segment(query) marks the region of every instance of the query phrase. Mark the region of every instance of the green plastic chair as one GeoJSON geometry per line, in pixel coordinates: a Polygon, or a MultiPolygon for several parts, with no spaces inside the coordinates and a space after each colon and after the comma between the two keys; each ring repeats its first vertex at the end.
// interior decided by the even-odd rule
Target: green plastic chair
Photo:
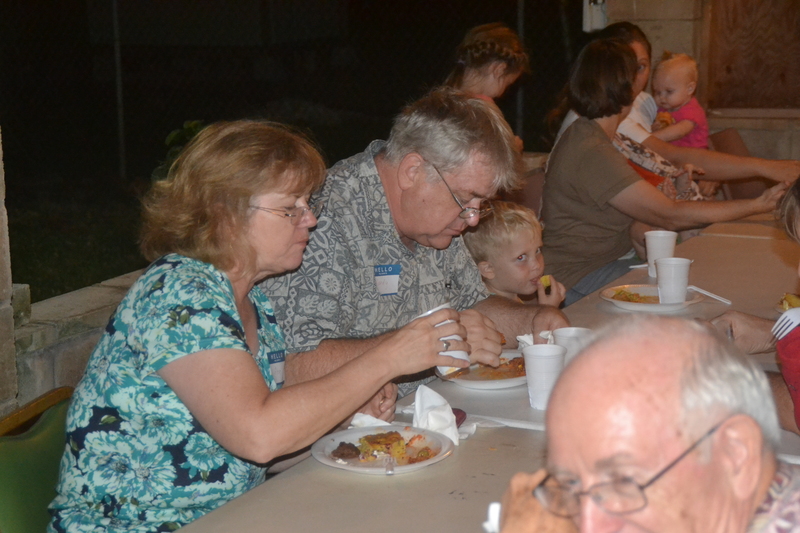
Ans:
{"type": "Polygon", "coordinates": [[[28,423],[33,418],[40,416],[33,425],[23,433],[16,435],[0,436],[0,533],[43,533],[51,519],[46,507],[54,499],[61,457],[64,451],[66,416],[72,389],[65,387],[50,392],[16,411],[0,422],[0,435],[9,430],[9,425],[28,423]]]}

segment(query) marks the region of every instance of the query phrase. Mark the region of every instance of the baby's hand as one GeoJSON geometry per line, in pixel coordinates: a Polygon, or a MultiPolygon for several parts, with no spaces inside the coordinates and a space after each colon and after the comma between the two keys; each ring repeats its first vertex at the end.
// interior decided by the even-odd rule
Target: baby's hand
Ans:
{"type": "Polygon", "coordinates": [[[651,127],[653,131],[657,131],[671,125],[675,123],[675,120],[669,112],[662,112],[657,113],[656,118],[651,127]]]}
{"type": "Polygon", "coordinates": [[[541,277],[537,282],[537,296],[539,304],[548,305],[558,307],[564,299],[566,294],[566,290],[562,283],[557,282],[552,275],[547,275],[541,277]]]}

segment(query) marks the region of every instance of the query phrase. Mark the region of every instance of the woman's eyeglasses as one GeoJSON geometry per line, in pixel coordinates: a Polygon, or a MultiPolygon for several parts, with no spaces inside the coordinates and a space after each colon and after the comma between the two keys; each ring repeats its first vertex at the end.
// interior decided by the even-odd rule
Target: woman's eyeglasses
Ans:
{"type": "Polygon", "coordinates": [[[324,206],[324,202],[319,201],[307,206],[296,206],[289,208],[270,208],[252,205],[248,207],[273,214],[288,218],[293,225],[298,225],[306,213],[311,213],[316,219],[320,215],[324,206]]]}

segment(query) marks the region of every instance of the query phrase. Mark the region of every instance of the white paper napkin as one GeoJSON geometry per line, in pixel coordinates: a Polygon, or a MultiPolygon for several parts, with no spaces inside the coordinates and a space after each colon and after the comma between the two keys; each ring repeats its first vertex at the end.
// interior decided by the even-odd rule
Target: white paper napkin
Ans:
{"type": "Polygon", "coordinates": [[[350,428],[356,428],[378,426],[382,426],[389,425],[389,423],[385,421],[364,413],[356,413],[351,422],[350,428]]]}
{"type": "Polygon", "coordinates": [[[501,504],[498,502],[493,502],[489,504],[487,516],[487,520],[482,525],[485,533],[499,533],[500,527],[501,504]]]}
{"type": "MultiPolygon", "coordinates": [[[[460,435],[452,409],[448,402],[441,395],[424,385],[420,385],[417,390],[414,403],[401,409],[400,413],[413,414],[412,426],[437,432],[447,436],[455,445],[459,444],[460,435]]],[[[470,433],[469,428],[465,428],[465,435],[461,438],[466,438],[476,430],[473,425],[470,433]]]]}
{"type": "Polygon", "coordinates": [[[518,344],[518,350],[520,351],[524,348],[530,346],[534,344],[533,334],[528,334],[522,335],[516,337],[518,344]]]}

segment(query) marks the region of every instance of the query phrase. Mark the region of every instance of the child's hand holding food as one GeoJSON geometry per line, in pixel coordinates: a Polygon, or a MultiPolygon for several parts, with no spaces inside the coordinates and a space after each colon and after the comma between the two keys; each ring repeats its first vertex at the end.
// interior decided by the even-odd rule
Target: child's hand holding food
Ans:
{"type": "Polygon", "coordinates": [[[550,305],[557,307],[563,302],[566,294],[566,288],[551,275],[546,275],[541,277],[537,283],[537,295],[539,304],[550,305]]]}

